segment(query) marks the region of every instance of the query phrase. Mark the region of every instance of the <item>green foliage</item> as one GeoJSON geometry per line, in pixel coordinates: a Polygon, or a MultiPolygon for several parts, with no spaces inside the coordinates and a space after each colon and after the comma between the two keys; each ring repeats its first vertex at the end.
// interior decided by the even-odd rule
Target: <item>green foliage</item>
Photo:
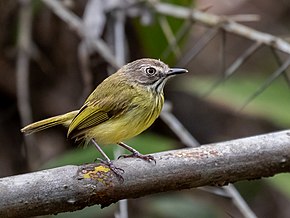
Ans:
{"type": "MultiPolygon", "coordinates": [[[[283,78],[280,78],[274,82],[264,91],[252,101],[247,106],[241,110],[242,113],[246,113],[257,117],[261,117],[283,127],[289,127],[290,125],[289,113],[290,103],[290,91],[287,84],[283,78]]],[[[235,77],[222,83],[207,96],[205,98],[220,105],[224,105],[233,109],[239,111],[249,97],[254,94],[257,89],[262,85],[265,79],[258,76],[245,76],[243,77],[235,77]]],[[[183,81],[184,89],[192,93],[199,94],[203,94],[208,91],[215,81],[213,78],[199,78],[195,77],[191,79],[188,78],[183,81]]]]}
{"type": "MultiPolygon", "coordinates": [[[[241,112],[249,114],[252,116],[260,117],[286,128],[290,126],[289,110],[290,106],[290,90],[288,85],[282,77],[281,77],[270,85],[270,86],[246,106],[241,112]]],[[[207,96],[204,98],[221,105],[234,109],[238,112],[245,102],[261,85],[265,80],[264,76],[263,79],[257,75],[253,76],[234,77],[229,80],[222,83],[207,96]]],[[[184,80],[182,83],[185,90],[196,94],[202,95],[210,89],[216,80],[212,78],[208,78],[194,77],[195,78],[184,80]]],[[[290,198],[290,188],[289,183],[290,179],[290,175],[285,173],[286,174],[280,174],[264,180],[265,181],[285,194],[290,198]]],[[[248,182],[239,182],[236,184],[239,189],[247,199],[253,198],[257,193],[261,184],[253,181],[249,184],[248,182]]]]}
{"type": "MultiPolygon", "coordinates": [[[[153,195],[145,199],[141,199],[131,200],[128,201],[128,207],[129,217],[147,218],[148,217],[161,218],[165,217],[169,218],[173,218],[196,217],[203,218],[220,217],[217,215],[221,212],[219,210],[208,203],[196,200],[193,196],[187,195],[180,193],[163,193],[161,194],[153,195]],[[131,208],[139,204],[137,212],[131,208]],[[134,206],[130,204],[134,201],[134,206]]],[[[90,207],[84,208],[83,210],[58,214],[56,217],[59,218],[76,218],[80,217],[84,218],[99,217],[113,217],[113,215],[118,209],[116,204],[114,204],[102,209],[97,205],[90,207]]]]}
{"type": "Polygon", "coordinates": [[[266,180],[268,183],[272,185],[283,193],[288,196],[289,200],[290,198],[290,188],[289,184],[290,180],[290,174],[288,173],[284,173],[276,175],[275,176],[270,178],[266,180]]]}
{"type": "Polygon", "coordinates": [[[219,211],[214,207],[208,203],[200,201],[197,201],[194,197],[187,193],[186,195],[174,192],[170,194],[160,194],[151,198],[146,203],[146,208],[147,208],[145,216],[143,214],[142,218],[149,217],[164,218],[162,217],[171,218],[197,217],[202,218],[218,217],[217,215],[219,211]]]}
{"type": "MultiPolygon", "coordinates": [[[[167,150],[170,150],[174,148],[174,141],[168,138],[160,136],[155,134],[149,133],[144,133],[126,142],[129,145],[133,147],[143,154],[159,152],[167,150]]],[[[67,165],[70,164],[74,164],[78,165],[86,163],[91,163],[97,158],[102,158],[94,146],[89,144],[88,147],[84,148],[80,147],[72,150],[53,160],[43,166],[43,168],[49,168],[67,165]]],[[[102,148],[107,155],[112,159],[114,159],[114,151],[121,146],[115,145],[108,145],[106,146],[102,146],[102,148]]],[[[122,153],[129,153],[127,152],[122,149],[122,153]]]]}
{"type": "MultiPolygon", "coordinates": [[[[163,58],[163,53],[166,49],[169,43],[166,38],[158,20],[160,15],[156,14],[152,14],[154,15],[153,22],[149,25],[145,25],[141,23],[139,19],[134,21],[134,25],[141,43],[142,49],[145,55],[146,56],[158,59],[160,58],[168,64],[171,65],[175,62],[175,57],[172,53],[167,57],[163,58]]],[[[166,17],[167,20],[175,36],[184,21],[183,20],[172,17],[166,17]]],[[[186,0],[180,1],[172,0],[166,2],[171,3],[178,5],[189,6],[193,2],[186,0]]],[[[183,39],[179,44],[180,47],[185,40],[183,39]]]]}

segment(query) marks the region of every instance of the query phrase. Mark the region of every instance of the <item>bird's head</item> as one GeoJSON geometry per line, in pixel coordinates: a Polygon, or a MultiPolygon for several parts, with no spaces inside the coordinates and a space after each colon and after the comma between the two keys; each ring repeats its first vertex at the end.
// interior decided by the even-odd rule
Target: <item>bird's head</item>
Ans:
{"type": "Polygon", "coordinates": [[[169,68],[166,64],[159,60],[146,58],[143,58],[129,63],[121,68],[119,71],[126,77],[129,82],[136,83],[154,91],[158,93],[161,93],[166,82],[170,78],[176,75],[188,72],[186,69],[178,68],[169,68]]]}

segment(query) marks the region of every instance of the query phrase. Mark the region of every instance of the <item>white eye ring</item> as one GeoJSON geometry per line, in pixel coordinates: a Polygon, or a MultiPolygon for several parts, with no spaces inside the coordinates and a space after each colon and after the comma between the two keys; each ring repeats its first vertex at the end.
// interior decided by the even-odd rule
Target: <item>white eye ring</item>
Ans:
{"type": "Polygon", "coordinates": [[[148,67],[147,69],[146,67],[146,73],[149,75],[153,75],[158,71],[156,69],[152,67],[148,67]]]}

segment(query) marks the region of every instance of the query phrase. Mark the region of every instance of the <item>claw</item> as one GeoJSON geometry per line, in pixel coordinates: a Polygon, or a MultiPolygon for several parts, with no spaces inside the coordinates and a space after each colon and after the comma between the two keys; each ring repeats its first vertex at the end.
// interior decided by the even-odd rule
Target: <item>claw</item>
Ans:
{"type": "Polygon", "coordinates": [[[112,161],[107,161],[100,158],[95,159],[99,161],[103,164],[109,167],[112,172],[117,176],[118,180],[120,180],[123,184],[124,180],[124,179],[121,174],[124,174],[125,171],[121,168],[116,167],[113,163],[112,161]]]}
{"type": "Polygon", "coordinates": [[[130,154],[124,154],[119,156],[118,159],[121,158],[127,158],[132,157],[139,158],[148,162],[154,161],[155,165],[156,163],[156,162],[155,158],[151,155],[144,155],[138,152],[134,152],[130,154]]]}

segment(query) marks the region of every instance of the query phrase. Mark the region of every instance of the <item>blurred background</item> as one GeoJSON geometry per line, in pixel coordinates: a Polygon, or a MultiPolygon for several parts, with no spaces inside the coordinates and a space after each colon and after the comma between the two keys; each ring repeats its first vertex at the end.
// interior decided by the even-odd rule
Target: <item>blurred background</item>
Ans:
{"type": "MultiPolygon", "coordinates": [[[[99,155],[92,146],[84,149],[66,138],[66,128],[56,127],[24,138],[20,131],[21,127],[32,122],[79,108],[96,85],[123,64],[142,57],[158,58],[172,66],[188,68],[189,73],[169,81],[165,89],[165,97],[168,101],[166,112],[175,117],[200,144],[223,141],[286,129],[290,126],[289,109],[290,111],[289,73],[284,72],[275,77],[275,72],[290,54],[264,45],[252,51],[245,61],[228,75],[229,68],[232,64],[242,60],[244,52],[256,45],[256,41],[235,33],[230,33],[221,28],[183,16],[178,18],[174,14],[174,10],[165,15],[156,8],[156,4],[169,3],[172,9],[177,6],[187,9],[196,9],[206,13],[224,16],[259,31],[275,35],[287,41],[290,30],[290,3],[285,0],[240,0],[236,1],[224,0],[141,1],[133,0],[46,1],[33,0],[0,1],[0,169],[0,177],[12,175],[70,164],[82,164],[94,161],[99,155]]],[[[192,189],[178,192],[159,194],[127,201],[129,217],[168,217],[173,218],[196,217],[245,217],[233,202],[232,196],[220,195],[199,189],[192,189]]],[[[250,181],[237,182],[235,186],[257,217],[290,217],[290,174],[280,174],[272,178],[250,181]]],[[[163,117],[155,122],[152,127],[139,136],[126,142],[142,153],[152,153],[166,150],[182,148],[187,146],[181,137],[163,117]]],[[[101,210],[98,205],[72,213],[59,214],[55,217],[125,217],[117,212],[120,205],[116,204],[101,210]]],[[[116,145],[105,146],[104,151],[112,158],[123,151],[118,150],[116,145]]]]}

